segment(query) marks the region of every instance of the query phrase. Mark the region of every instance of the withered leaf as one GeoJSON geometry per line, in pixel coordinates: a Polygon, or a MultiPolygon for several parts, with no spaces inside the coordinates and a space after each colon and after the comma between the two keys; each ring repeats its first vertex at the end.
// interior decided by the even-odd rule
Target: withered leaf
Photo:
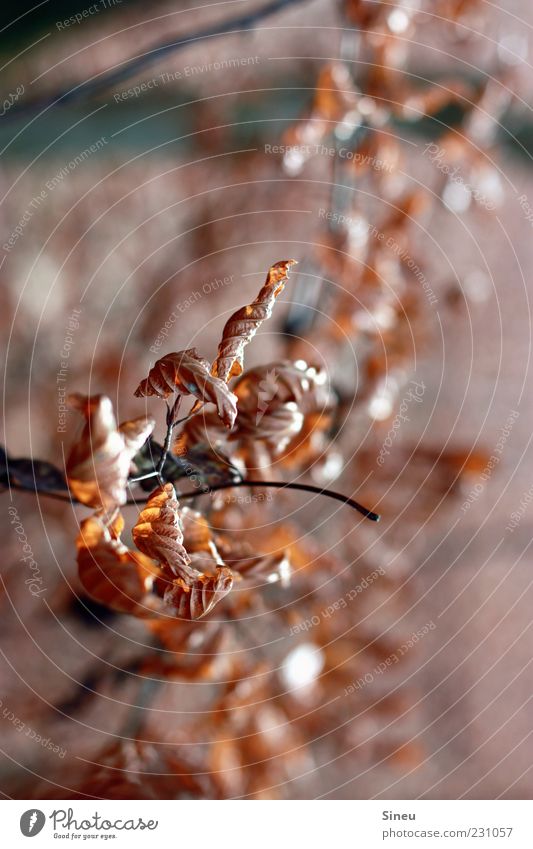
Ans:
{"type": "Polygon", "coordinates": [[[157,488],[151,495],[145,507],[140,513],[136,524],[132,530],[132,534],[135,545],[145,554],[161,563],[165,571],[169,570],[175,576],[191,582],[198,578],[201,573],[190,565],[190,558],[183,544],[183,534],[178,502],[174,486],[169,482],[157,488]]]}
{"type": "Polygon", "coordinates": [[[164,593],[164,601],[172,610],[177,617],[190,620],[197,620],[211,612],[215,605],[231,591],[233,584],[233,573],[228,567],[217,568],[215,576],[202,575],[190,585],[179,579],[173,582],[164,593]]]}
{"type": "Polygon", "coordinates": [[[291,568],[290,559],[286,550],[279,553],[266,555],[255,558],[235,567],[241,576],[248,581],[252,581],[257,585],[264,583],[275,583],[279,582],[281,586],[286,587],[290,585],[291,575],[291,568]]]}
{"type": "Polygon", "coordinates": [[[229,319],[224,328],[217,355],[210,372],[224,381],[228,381],[233,376],[242,374],[243,368],[243,352],[245,347],[251,340],[263,322],[271,316],[275,300],[283,290],[289,274],[289,268],[296,263],[295,259],[275,263],[269,270],[265,283],[254,301],[250,304],[236,311],[229,319]]]}
{"type": "Polygon", "coordinates": [[[236,399],[225,383],[214,374],[210,374],[208,361],[199,356],[195,347],[182,351],[169,354],[158,360],[150,371],[148,377],[140,383],[135,393],[136,397],[156,396],[162,398],[166,398],[173,393],[177,392],[183,395],[191,395],[204,403],[215,403],[219,416],[228,428],[232,427],[237,414],[236,399]]]}
{"type": "Polygon", "coordinates": [[[239,406],[239,424],[242,414],[251,419],[254,415],[259,426],[262,418],[274,409],[290,402],[294,402],[303,414],[330,408],[334,405],[334,396],[329,386],[327,374],[324,369],[303,362],[280,361],[251,369],[243,374],[234,387],[239,406]]]}
{"type": "Polygon", "coordinates": [[[184,507],[181,512],[184,544],[196,567],[202,572],[209,571],[213,573],[215,567],[225,565],[217,551],[212,530],[205,516],[200,512],[190,508],[184,507]],[[207,553],[214,559],[214,567],[210,569],[201,568],[197,566],[198,560],[194,556],[199,553],[207,553]]]}
{"type": "Polygon", "coordinates": [[[185,456],[199,444],[208,444],[217,454],[220,450],[227,454],[227,445],[228,433],[214,412],[202,412],[200,414],[192,415],[188,418],[177,438],[173,447],[174,455],[185,456]]]}
{"type": "Polygon", "coordinates": [[[297,404],[293,402],[287,402],[272,408],[259,421],[257,415],[239,417],[239,427],[235,437],[239,442],[251,441],[260,439],[274,446],[277,453],[283,451],[292,438],[301,431],[304,421],[304,415],[298,408],[297,404]]]}
{"type": "Polygon", "coordinates": [[[158,569],[150,559],[140,554],[130,551],[119,539],[120,526],[114,529],[108,528],[98,517],[92,517],[82,522],[77,543],[78,554],[77,558],[79,578],[82,585],[89,596],[99,603],[119,612],[133,614],[139,616],[152,616],[160,606],[157,596],[151,593],[153,581],[158,574],[158,569]]]}
{"type": "MultiPolygon", "coordinates": [[[[238,400],[239,414],[234,428],[227,438],[227,449],[234,461],[244,464],[248,475],[257,479],[266,478],[274,461],[285,455],[294,468],[298,462],[308,463],[325,451],[327,442],[325,433],[331,422],[331,411],[335,405],[334,393],[330,390],[326,370],[305,364],[304,360],[296,362],[282,361],[249,370],[240,377],[234,387],[238,400]]],[[[194,428],[194,416],[184,428],[184,433],[191,435],[194,428]]]]}
{"type": "Polygon", "coordinates": [[[66,466],[68,483],[71,492],[79,501],[92,507],[110,510],[115,506],[124,504],[127,500],[126,487],[132,459],[151,433],[155,424],[154,418],[143,417],[125,423],[118,428],[110,399],[104,395],[86,396],[74,394],[67,399],[70,407],[78,411],[85,417],[86,423],[80,439],[72,447],[66,466]]]}

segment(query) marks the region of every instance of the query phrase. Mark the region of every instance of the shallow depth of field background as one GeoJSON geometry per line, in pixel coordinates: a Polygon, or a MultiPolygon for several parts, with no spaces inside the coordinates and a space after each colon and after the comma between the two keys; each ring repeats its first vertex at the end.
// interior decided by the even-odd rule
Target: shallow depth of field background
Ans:
{"type": "MultiPolygon", "coordinates": [[[[4,244],[29,209],[22,234],[0,262],[0,331],[5,354],[3,440],[11,454],[48,458],[61,465],[76,423],[69,413],[69,435],[58,433],[57,377],[71,309],[81,309],[68,360],[67,390],[110,394],[122,420],[145,411],[132,392],[156,358],[150,350],[177,303],[180,312],[167,351],[199,345],[204,356],[213,357],[225,317],[254,296],[271,262],[295,256],[305,271],[324,230],[319,210],[329,202],[330,173],[328,157],[315,156],[295,178],[283,172],[279,155],[265,151],[307,109],[320,67],[339,50],[339,15],[332,0],[313,0],[265,20],[256,31],[210,39],[169,55],[108,92],[71,105],[0,119],[0,244],[4,244]],[[114,98],[137,82],[160,81],[137,96],[114,98]],[[98,149],[73,169],[67,163],[100,139],[98,149]],[[67,169],[51,190],[45,184],[67,169]],[[222,65],[193,72],[191,66],[222,65]]],[[[514,82],[517,97],[502,119],[495,155],[503,200],[493,216],[475,207],[450,211],[439,200],[428,225],[415,228],[414,244],[440,303],[428,311],[427,338],[417,355],[416,374],[427,390],[399,431],[397,447],[417,442],[432,449],[493,451],[512,411],[518,411],[498,464],[467,511],[460,508],[479,478],[471,477],[453,501],[417,523],[416,514],[350,533],[351,516],[322,505],[333,517],[315,533],[316,540],[342,558],[373,545],[375,563],[387,562],[392,550],[401,593],[354,609],[376,632],[392,623],[398,642],[431,620],[436,626],[415,649],[393,684],[408,697],[406,713],[383,722],[371,712],[349,723],[352,745],[343,753],[329,751],[327,741],[315,741],[316,769],[291,783],[284,795],[340,797],[528,798],[532,794],[531,723],[533,690],[531,609],[533,502],[512,533],[504,529],[533,483],[530,443],[533,401],[530,377],[533,234],[520,195],[533,199],[531,83],[532,11],[528,3],[514,0],[501,9],[481,1],[478,25],[486,34],[468,41],[427,24],[417,30],[410,70],[424,78],[453,73],[466,78],[490,72],[494,41],[505,36],[525,57],[514,82]],[[407,757],[388,758],[368,739],[412,741],[407,757]],[[465,306],[456,309],[448,292],[457,285],[470,292],[465,306]]],[[[74,545],[81,510],[17,492],[12,497],[46,584],[46,605],[29,595],[17,540],[8,519],[9,493],[1,494],[2,548],[0,606],[1,667],[0,708],[1,789],[7,796],[26,797],[51,772],[69,786],[69,771],[93,756],[122,726],[136,687],[123,686],[118,700],[109,680],[92,691],[102,657],[117,666],[128,662],[143,631],[139,623],[112,619],[99,625],[78,602],[74,545]],[[1,713],[4,708],[67,751],[63,759],[22,733],[1,713]]],[[[86,79],[165,38],[192,31],[259,4],[231,2],[187,9],[179,2],[134,3],[125,1],[65,29],[55,26],[75,8],[53,2],[1,33],[2,98],[24,83],[24,97],[48,94],[86,79]]],[[[173,721],[186,728],[198,695],[183,685],[156,702],[151,725],[171,740],[173,721]]],[[[284,354],[280,328],[290,306],[291,282],[270,321],[247,351],[247,365],[262,364],[284,354]]],[[[404,127],[405,169],[414,184],[432,184],[435,171],[422,150],[431,137],[404,127]]],[[[417,503],[426,501],[425,480],[412,483],[402,468],[384,498],[400,510],[418,488],[417,503]]],[[[333,380],[350,386],[350,360],[326,363],[333,380]]],[[[362,498],[349,467],[334,486],[362,498]]],[[[299,517],[311,535],[319,508],[315,503],[299,517]]],[[[304,501],[293,498],[279,501],[280,517],[304,501]]],[[[320,338],[312,339],[320,359],[320,338]]]]}

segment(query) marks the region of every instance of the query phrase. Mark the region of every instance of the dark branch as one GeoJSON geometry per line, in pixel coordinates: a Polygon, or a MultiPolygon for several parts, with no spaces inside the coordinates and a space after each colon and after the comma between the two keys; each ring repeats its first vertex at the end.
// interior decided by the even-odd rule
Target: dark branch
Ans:
{"type": "Polygon", "coordinates": [[[307,484],[300,484],[291,482],[265,481],[256,481],[245,480],[235,483],[225,483],[212,486],[196,493],[178,493],[178,498],[182,500],[186,498],[192,498],[204,494],[226,489],[244,486],[250,487],[283,489],[301,491],[325,496],[338,501],[350,507],[372,521],[378,522],[380,519],[380,515],[366,508],[353,499],[340,493],[330,490],[307,484]]]}
{"type": "Polygon", "coordinates": [[[203,28],[182,37],[156,45],[142,54],[127,61],[119,67],[105,71],[93,78],[47,97],[35,99],[27,103],[14,106],[6,115],[5,119],[16,117],[27,112],[35,112],[59,105],[63,105],[78,101],[99,93],[131,77],[147,66],[157,61],[166,55],[184,48],[193,43],[215,37],[249,30],[262,20],[278,12],[308,0],[273,0],[261,8],[220,23],[203,28]]]}
{"type": "MultiPolygon", "coordinates": [[[[243,481],[230,482],[208,486],[193,492],[177,492],[177,497],[181,500],[185,500],[227,489],[243,487],[270,488],[301,491],[324,496],[340,502],[355,510],[365,517],[377,523],[380,519],[380,515],[366,508],[353,499],[340,493],[312,485],[278,481],[261,481],[241,480],[243,481]]],[[[70,503],[81,504],[77,499],[68,496],[44,491],[39,493],[43,496],[70,503]]],[[[142,504],[148,501],[148,497],[128,499],[127,504],[142,504]]],[[[11,489],[37,493],[38,491],[23,486],[12,485],[11,489]]]]}

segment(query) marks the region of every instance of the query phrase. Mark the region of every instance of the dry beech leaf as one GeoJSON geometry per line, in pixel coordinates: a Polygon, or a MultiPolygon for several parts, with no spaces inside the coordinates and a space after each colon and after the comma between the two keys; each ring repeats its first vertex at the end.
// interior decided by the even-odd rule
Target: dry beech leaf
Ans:
{"type": "Polygon", "coordinates": [[[198,571],[214,573],[217,567],[226,565],[220,555],[210,526],[206,518],[198,511],[185,507],[181,513],[183,532],[183,540],[185,547],[191,558],[191,562],[198,571]],[[206,562],[201,566],[201,556],[207,557],[206,562]],[[211,568],[204,568],[209,564],[211,568]]]}
{"type": "Polygon", "coordinates": [[[182,351],[169,354],[158,360],[150,371],[148,377],[140,383],[135,393],[137,397],[155,396],[166,398],[173,393],[193,396],[203,403],[215,403],[219,416],[228,428],[232,427],[237,414],[236,399],[223,380],[218,378],[215,373],[210,374],[208,361],[199,356],[195,347],[182,351]]]}
{"type": "Polygon", "coordinates": [[[178,577],[190,582],[198,578],[201,573],[191,566],[190,558],[183,544],[183,534],[178,502],[174,487],[171,483],[167,483],[157,488],[149,497],[146,505],[139,515],[136,525],[132,528],[132,537],[137,548],[145,554],[161,563],[164,571],[170,570],[173,576],[178,577]]]}
{"type": "Polygon", "coordinates": [[[77,558],[79,578],[82,585],[89,596],[99,603],[119,612],[133,614],[137,616],[152,616],[161,607],[158,598],[151,593],[153,582],[160,572],[153,562],[143,555],[129,550],[120,540],[119,535],[123,525],[121,519],[110,529],[98,517],[92,517],[82,522],[77,543],[78,554],[77,558]]]}
{"type": "Polygon", "coordinates": [[[228,433],[211,413],[193,415],[186,423],[173,448],[177,454],[184,454],[198,443],[208,443],[216,450],[221,450],[252,479],[266,479],[273,462],[283,456],[292,467],[297,467],[300,462],[307,464],[326,450],[328,441],[326,431],[331,425],[331,412],[335,405],[335,398],[329,387],[326,370],[300,362],[283,361],[248,370],[239,378],[234,387],[238,402],[238,414],[234,428],[228,433]]]}
{"type": "Polygon", "coordinates": [[[68,399],[69,407],[81,413],[86,419],[85,427],[79,440],[72,447],[66,466],[67,477],[70,490],[75,498],[87,505],[107,511],[127,501],[126,485],[133,456],[137,453],[153,430],[156,421],[148,416],[123,423],[118,429],[110,399],[104,395],[86,396],[79,394],[71,394],[68,399]]]}
{"type": "Polygon", "coordinates": [[[188,620],[197,620],[210,613],[217,603],[231,591],[233,584],[233,573],[228,567],[217,568],[214,576],[203,575],[190,585],[179,579],[173,582],[164,593],[164,601],[172,610],[173,615],[188,620]]]}
{"type": "Polygon", "coordinates": [[[218,349],[218,353],[211,369],[212,374],[227,382],[231,377],[240,375],[243,370],[243,352],[245,347],[254,336],[264,320],[270,318],[275,300],[283,290],[289,274],[289,268],[297,262],[294,260],[279,261],[270,268],[264,285],[253,302],[235,312],[226,323],[218,349]]]}
{"type": "MultiPolygon", "coordinates": [[[[227,454],[226,445],[228,434],[215,412],[209,412],[193,415],[186,422],[177,437],[173,447],[173,453],[183,458],[199,444],[205,444],[216,453],[221,449],[227,454]]],[[[229,453],[227,457],[231,460],[229,453]]]]}
{"type": "Polygon", "coordinates": [[[276,362],[248,370],[235,385],[234,389],[238,399],[239,415],[237,426],[242,427],[243,418],[247,420],[247,430],[254,422],[259,433],[263,419],[276,409],[294,402],[300,412],[304,414],[330,409],[334,404],[334,396],[329,387],[326,371],[300,360],[296,362],[286,361],[276,362]]]}
{"type": "Polygon", "coordinates": [[[210,550],[210,543],[213,541],[211,529],[207,520],[203,514],[198,511],[188,507],[181,508],[181,517],[184,543],[186,550],[190,553],[210,550]]]}
{"type": "Polygon", "coordinates": [[[241,565],[235,567],[241,577],[259,586],[264,583],[280,583],[282,587],[289,587],[291,580],[291,568],[290,559],[286,550],[279,553],[258,557],[241,565]]]}
{"type": "Polygon", "coordinates": [[[334,406],[334,397],[329,387],[325,370],[308,365],[302,361],[294,363],[285,361],[256,368],[244,373],[234,387],[238,398],[239,414],[235,429],[228,439],[237,443],[237,455],[244,463],[249,473],[260,478],[275,460],[285,456],[290,466],[296,468],[299,463],[308,464],[327,449],[326,431],[331,425],[331,411],[334,406]]]}
{"type": "Polygon", "coordinates": [[[261,457],[261,442],[268,447],[268,466],[270,466],[274,457],[282,453],[294,437],[298,435],[302,429],[305,417],[294,402],[288,402],[274,408],[262,418],[258,426],[253,419],[243,416],[234,440],[238,443],[237,452],[237,457],[244,458],[249,472],[254,468],[264,468],[265,464],[261,457]]]}

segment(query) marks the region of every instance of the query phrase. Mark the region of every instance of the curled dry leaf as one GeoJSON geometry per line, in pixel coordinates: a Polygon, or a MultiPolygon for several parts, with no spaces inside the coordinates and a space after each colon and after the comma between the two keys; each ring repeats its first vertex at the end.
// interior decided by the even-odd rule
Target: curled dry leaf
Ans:
{"type": "Polygon", "coordinates": [[[200,577],[201,572],[191,566],[190,558],[183,544],[183,534],[178,502],[174,486],[170,483],[166,483],[151,494],[145,507],[140,513],[136,524],[132,530],[132,534],[135,545],[145,554],[161,563],[164,572],[169,572],[174,576],[190,582],[200,577]]]}
{"type": "Polygon", "coordinates": [[[289,557],[287,551],[283,551],[279,553],[258,557],[248,561],[238,567],[239,574],[248,582],[253,582],[257,587],[263,583],[280,583],[282,587],[286,587],[290,585],[291,579],[291,566],[289,557]]]}
{"type": "Polygon", "coordinates": [[[234,386],[239,411],[235,426],[229,434],[220,425],[216,418],[209,414],[194,415],[186,422],[173,450],[183,455],[198,443],[208,443],[217,451],[222,450],[232,462],[244,469],[249,477],[260,479],[267,477],[269,468],[275,460],[283,457],[291,467],[297,467],[300,462],[307,464],[324,452],[327,446],[327,431],[331,424],[334,396],[329,387],[326,371],[301,361],[294,362],[284,361],[252,369],[243,374],[234,386]]]}
{"type": "Polygon", "coordinates": [[[227,455],[226,445],[228,434],[227,430],[223,427],[217,415],[211,412],[203,413],[191,416],[184,425],[182,430],[177,437],[173,449],[173,453],[183,458],[199,444],[206,445],[217,454],[222,448],[227,455]]]}
{"type": "Polygon", "coordinates": [[[243,352],[245,347],[254,336],[264,320],[270,318],[275,300],[283,290],[291,266],[296,264],[296,260],[279,261],[270,268],[264,285],[253,302],[235,312],[226,323],[218,349],[218,353],[211,370],[212,375],[216,376],[226,382],[233,376],[239,376],[243,370],[243,352]]]}
{"type": "Polygon", "coordinates": [[[171,608],[174,615],[187,620],[197,620],[210,613],[217,603],[231,591],[233,584],[233,573],[228,567],[217,568],[214,576],[202,575],[190,585],[179,579],[166,589],[164,596],[165,603],[171,608]]]}
{"type": "Polygon", "coordinates": [[[65,467],[70,491],[80,502],[98,509],[109,510],[126,502],[126,485],[133,457],[144,443],[153,430],[156,421],[148,416],[123,423],[118,429],[110,398],[103,395],[87,396],[72,393],[67,400],[70,408],[79,412],[86,418],[85,426],[79,441],[73,445],[65,467]]]}
{"type": "Polygon", "coordinates": [[[89,596],[99,603],[119,612],[133,614],[137,616],[152,616],[160,606],[158,598],[151,593],[153,582],[160,572],[150,559],[138,553],[130,551],[120,540],[121,521],[111,528],[107,527],[99,518],[94,516],[82,522],[77,543],[78,553],[77,557],[79,578],[82,585],[89,596]]]}
{"type": "Polygon", "coordinates": [[[212,530],[206,518],[198,511],[185,507],[182,511],[184,545],[191,558],[191,562],[198,571],[214,574],[217,567],[226,565],[219,553],[212,530]]]}
{"type": "Polygon", "coordinates": [[[331,411],[334,405],[334,397],[329,387],[326,372],[302,361],[294,363],[285,361],[246,371],[234,388],[238,398],[239,412],[236,430],[229,437],[237,441],[237,454],[244,462],[249,473],[261,475],[261,469],[282,457],[292,468],[307,464],[327,449],[326,431],[331,425],[331,411]],[[259,446],[263,446],[269,459],[262,457],[259,446]]]}
{"type": "Polygon", "coordinates": [[[148,377],[140,383],[135,393],[136,397],[156,396],[162,398],[166,398],[173,393],[177,392],[183,395],[191,395],[204,403],[215,403],[219,416],[228,428],[232,427],[237,414],[236,399],[223,380],[218,378],[215,373],[209,374],[209,362],[200,356],[195,348],[169,354],[158,360],[150,371],[148,377]]]}
{"type": "Polygon", "coordinates": [[[269,469],[275,458],[281,455],[296,436],[301,432],[304,422],[304,416],[294,402],[287,402],[276,407],[263,417],[259,425],[249,418],[244,417],[235,436],[236,448],[236,460],[242,460],[249,476],[266,479],[269,469]]]}
{"type": "Polygon", "coordinates": [[[295,403],[303,415],[313,411],[332,408],[334,401],[333,395],[329,387],[326,370],[300,361],[295,362],[285,361],[274,363],[248,370],[235,385],[239,408],[239,426],[242,418],[255,419],[259,428],[263,417],[273,410],[288,403],[295,403]]]}

